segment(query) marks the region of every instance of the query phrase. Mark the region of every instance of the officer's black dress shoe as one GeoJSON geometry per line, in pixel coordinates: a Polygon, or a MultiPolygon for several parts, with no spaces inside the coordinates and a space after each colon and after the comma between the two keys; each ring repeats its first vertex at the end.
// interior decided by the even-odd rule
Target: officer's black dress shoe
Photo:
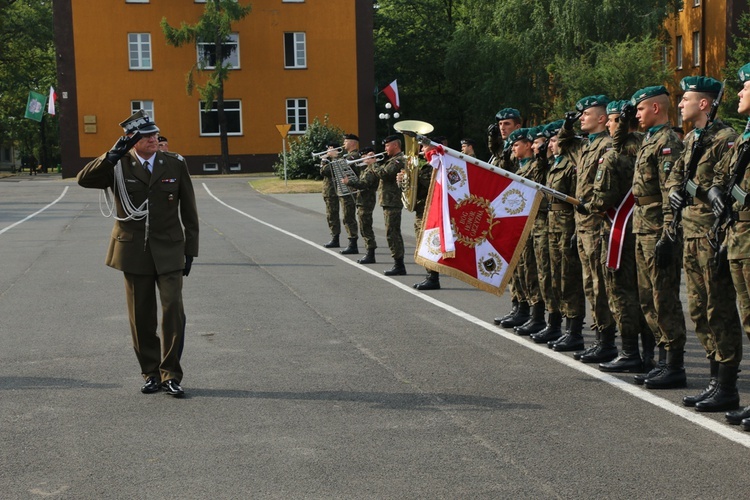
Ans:
{"type": "Polygon", "coordinates": [[[177,381],[176,379],[170,379],[165,381],[162,385],[166,393],[175,397],[179,398],[184,396],[184,391],[177,381]]]}
{"type": "Polygon", "coordinates": [[[156,377],[148,377],[145,382],[141,389],[141,393],[148,394],[157,392],[160,390],[161,386],[160,382],[158,381],[156,377]]]}

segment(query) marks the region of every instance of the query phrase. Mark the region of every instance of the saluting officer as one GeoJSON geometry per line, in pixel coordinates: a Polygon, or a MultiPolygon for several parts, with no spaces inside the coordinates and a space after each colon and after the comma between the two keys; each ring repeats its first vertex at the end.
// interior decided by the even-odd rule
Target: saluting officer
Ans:
{"type": "MultiPolygon", "coordinates": [[[[615,322],[609,307],[601,264],[601,227],[604,216],[600,213],[579,212],[576,215],[576,242],[583,269],[584,288],[592,310],[596,341],[587,349],[575,354],[576,359],[589,363],[597,363],[609,361],[617,356],[617,349],[614,342],[616,330],[615,322]]],[[[611,147],[611,140],[606,129],[606,109],[609,99],[603,95],[591,95],[581,99],[575,104],[576,111],[566,113],[563,127],[559,134],[560,146],[565,153],[570,155],[577,168],[577,180],[576,197],[584,204],[591,201],[593,194],[593,187],[600,160],[611,147]],[[579,118],[582,131],[589,135],[585,138],[576,137],[572,126],[579,118]]],[[[580,351],[583,347],[583,335],[576,335],[571,334],[567,343],[558,342],[553,348],[559,351],[580,351]]],[[[575,323],[571,329],[580,332],[582,325],[575,323]]]]}
{"type": "Polygon", "coordinates": [[[648,324],[654,335],[660,353],[658,365],[643,377],[636,376],[635,381],[653,389],[661,389],[683,387],[687,384],[684,366],[684,349],[686,338],[685,324],[679,295],[680,275],[679,249],[670,239],[666,232],[672,220],[672,216],[666,183],[674,165],[681,156],[684,146],[670,126],[668,112],[670,104],[668,90],[663,86],[652,86],[641,89],[634,94],[631,101],[636,107],[636,116],[642,129],[647,131],[636,159],[633,186],[635,205],[633,216],[633,231],[636,235],[636,265],[641,308],[648,324]]]}
{"type": "Polygon", "coordinates": [[[508,140],[512,132],[521,128],[522,124],[522,118],[519,110],[512,108],[506,108],[499,110],[495,117],[495,122],[488,128],[488,147],[492,156],[488,162],[507,171],[516,172],[518,164],[512,156],[512,145],[508,140]]]}
{"type": "Polygon", "coordinates": [[[198,254],[199,223],[194,192],[187,165],[183,157],[177,154],[158,151],[158,128],[146,112],[140,110],[120,124],[126,135],[120,138],[111,150],[86,165],[77,177],[78,183],[85,188],[111,189],[114,194],[117,216],[111,237],[105,264],[124,272],[128,312],[134,348],[145,382],[141,389],[142,393],[153,393],[163,389],[172,396],[181,397],[185,394],[180,384],[184,374],[180,362],[184,341],[185,317],[182,298],[183,276],[188,276],[193,260],[198,254]],[[157,304],[155,291],[158,287],[162,308],[162,339],[157,336],[157,304]],[[123,199],[121,193],[127,193],[128,199],[123,199]]]}
{"type": "Polygon", "coordinates": [[[703,346],[709,361],[710,377],[707,387],[697,395],[683,397],[683,404],[699,411],[723,411],[735,409],[739,406],[739,396],[736,383],[738,366],[742,348],[742,331],[736,305],[736,297],[729,273],[718,273],[715,265],[716,253],[705,236],[716,220],[707,197],[713,181],[715,165],[729,149],[733,147],[738,135],[731,127],[718,120],[708,123],[708,114],[722,86],[721,82],[709,77],[693,76],[681,79],[680,86],[684,93],[679,105],[683,120],[692,123],[695,128],[686,136],[683,156],[676,163],[667,183],[670,190],[670,202],[674,211],[682,213],[681,225],[684,239],[683,263],[686,277],[689,313],[695,324],[696,335],[703,346]],[[694,150],[696,143],[703,145],[699,151],[694,150]],[[693,158],[693,154],[699,154],[700,158],[693,158]],[[687,171],[692,164],[695,170],[687,171]]]}
{"type": "MultiPolygon", "coordinates": [[[[715,215],[724,215],[724,209],[731,210],[732,220],[726,235],[726,248],[731,276],[736,291],[740,316],[745,334],[750,338],[750,205],[746,194],[750,191],[750,170],[748,166],[749,157],[746,151],[750,145],[750,119],[737,144],[715,165],[713,185],[709,191],[708,198],[715,215]],[[731,207],[725,207],[724,193],[731,193],[731,207]]],[[[750,62],[739,69],[738,76],[743,86],[739,93],[738,113],[750,117],[750,62]]],[[[725,413],[727,421],[732,424],[741,424],[745,430],[750,430],[750,405],[742,409],[725,413]]],[[[739,364],[741,356],[741,350],[735,353],[739,364]]]]}

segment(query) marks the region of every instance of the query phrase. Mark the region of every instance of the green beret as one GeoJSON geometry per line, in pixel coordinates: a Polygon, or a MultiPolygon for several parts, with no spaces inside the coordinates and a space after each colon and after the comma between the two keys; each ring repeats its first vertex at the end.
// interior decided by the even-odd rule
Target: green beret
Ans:
{"type": "Polygon", "coordinates": [[[593,95],[582,98],[578,101],[575,106],[576,110],[581,112],[589,108],[594,107],[601,106],[605,106],[609,103],[609,99],[604,95],[593,95]]]}
{"type": "Polygon", "coordinates": [[[680,87],[685,92],[697,92],[713,94],[717,94],[721,91],[722,83],[719,81],[710,77],[698,76],[690,76],[683,78],[680,82],[680,87]]]}
{"type": "Polygon", "coordinates": [[[521,120],[521,116],[520,111],[514,108],[505,108],[499,111],[498,111],[495,117],[497,121],[512,119],[521,120]]]}
{"type": "Polygon", "coordinates": [[[634,93],[630,101],[635,105],[645,100],[661,95],[670,95],[665,86],[653,86],[644,88],[634,93]]]}
{"type": "Polygon", "coordinates": [[[607,104],[606,111],[607,114],[620,114],[623,107],[628,101],[624,100],[615,100],[607,104]]]}
{"type": "Polygon", "coordinates": [[[738,72],[739,81],[744,84],[744,82],[750,80],[750,63],[748,63],[740,68],[738,72]]]}
{"type": "Polygon", "coordinates": [[[545,137],[550,138],[556,135],[562,127],[565,121],[561,119],[550,123],[545,126],[543,133],[545,137]]]}
{"type": "Polygon", "coordinates": [[[516,130],[515,130],[509,135],[508,140],[511,145],[521,140],[533,141],[529,137],[529,128],[521,128],[516,130]]]}
{"type": "Polygon", "coordinates": [[[533,140],[539,137],[543,137],[542,133],[544,128],[544,125],[540,125],[538,126],[532,127],[528,129],[528,135],[529,139],[533,142],[533,140]]]}

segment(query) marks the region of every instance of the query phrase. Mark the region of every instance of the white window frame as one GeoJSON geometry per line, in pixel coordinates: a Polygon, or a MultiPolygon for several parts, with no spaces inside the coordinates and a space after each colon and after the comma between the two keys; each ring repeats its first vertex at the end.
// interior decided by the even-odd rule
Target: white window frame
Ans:
{"type": "Polygon", "coordinates": [[[141,109],[145,110],[152,120],[155,122],[154,109],[154,100],[131,100],[131,115],[141,109]]]}
{"type": "Polygon", "coordinates": [[[129,70],[151,70],[153,62],[151,48],[152,46],[150,33],[128,33],[128,50],[129,70]],[[147,54],[148,62],[144,56],[146,52],[147,54]],[[143,39],[145,36],[146,40],[143,39]]]}
{"type": "MultiPolygon", "coordinates": [[[[227,135],[230,136],[243,136],[242,127],[242,101],[238,99],[229,99],[224,101],[225,109],[225,113],[239,113],[239,131],[234,131],[228,130],[227,135]],[[228,104],[232,105],[233,103],[237,103],[237,107],[227,109],[228,104]]],[[[215,137],[220,135],[220,131],[218,129],[218,119],[217,122],[217,128],[216,132],[203,132],[203,118],[207,112],[205,111],[204,106],[205,102],[201,101],[199,103],[199,124],[200,136],[209,137],[215,137]]],[[[215,106],[209,113],[216,113],[218,116],[218,111],[215,106]]]]}
{"type": "Polygon", "coordinates": [[[240,172],[241,170],[241,162],[230,162],[229,165],[229,171],[235,171],[240,172]]]}
{"type": "Polygon", "coordinates": [[[305,0],[282,0],[282,3],[304,3],[305,0]]]}
{"type": "Polygon", "coordinates": [[[127,4],[128,3],[150,3],[150,0],[125,0],[127,4]]]}
{"type": "Polygon", "coordinates": [[[676,69],[683,69],[683,36],[677,36],[675,45],[676,55],[676,69]]]}
{"type": "Polygon", "coordinates": [[[693,3],[693,7],[699,7],[701,4],[701,0],[694,0],[693,3]]]}
{"type": "Polygon", "coordinates": [[[284,32],[284,69],[306,69],[307,67],[306,32],[284,32]],[[293,54],[293,58],[292,65],[289,65],[287,59],[287,35],[292,35],[292,42],[293,46],[292,50],[293,54]]]}
{"type": "Polygon", "coordinates": [[[308,128],[309,122],[309,115],[308,98],[287,98],[285,102],[286,116],[286,123],[292,126],[291,127],[288,134],[304,134],[308,128]],[[301,101],[304,101],[304,105],[300,106],[301,101]],[[302,120],[302,116],[304,113],[304,120],[302,120]]]}
{"type": "Polygon", "coordinates": [[[203,171],[206,172],[219,172],[218,163],[204,163],[202,166],[203,171]]]}
{"type": "Polygon", "coordinates": [[[701,42],[700,31],[694,31],[692,37],[692,51],[693,49],[692,59],[693,67],[700,67],[701,63],[701,42]]]}
{"type": "MultiPolygon", "coordinates": [[[[232,41],[222,44],[225,45],[235,45],[235,49],[229,57],[224,59],[223,62],[229,62],[232,70],[240,69],[240,44],[239,33],[234,32],[229,35],[232,41]]],[[[197,57],[197,61],[200,66],[203,62],[202,56],[204,52],[202,49],[203,46],[208,46],[212,49],[214,44],[206,42],[197,42],[196,45],[197,57]]],[[[215,65],[206,64],[203,68],[206,69],[214,69],[215,65]]]]}

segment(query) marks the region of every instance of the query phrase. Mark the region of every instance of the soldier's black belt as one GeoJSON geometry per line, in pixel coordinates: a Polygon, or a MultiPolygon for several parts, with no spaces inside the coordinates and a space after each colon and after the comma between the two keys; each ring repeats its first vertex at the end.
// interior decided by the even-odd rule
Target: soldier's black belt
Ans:
{"type": "Polygon", "coordinates": [[[552,211],[573,211],[573,207],[571,204],[567,203],[550,203],[549,206],[549,210],[552,211]]]}
{"type": "Polygon", "coordinates": [[[750,221],[750,211],[740,211],[738,212],[733,212],[733,216],[734,220],[743,222],[750,221]]]}
{"type": "Polygon", "coordinates": [[[662,197],[660,193],[656,195],[635,197],[635,204],[638,206],[642,206],[651,204],[657,202],[662,202],[662,197]]]}

